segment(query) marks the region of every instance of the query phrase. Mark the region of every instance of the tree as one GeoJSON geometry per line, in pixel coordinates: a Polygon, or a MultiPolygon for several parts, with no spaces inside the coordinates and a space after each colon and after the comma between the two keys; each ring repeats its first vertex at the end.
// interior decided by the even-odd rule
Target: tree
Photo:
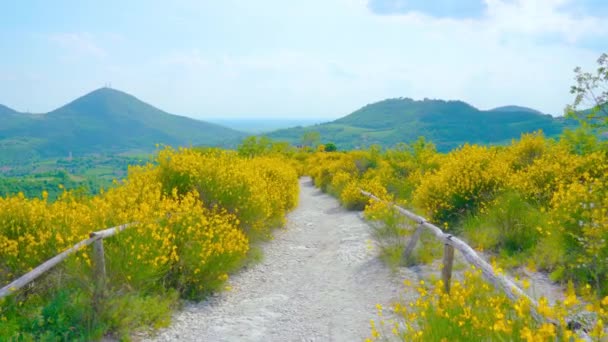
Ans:
{"type": "Polygon", "coordinates": [[[313,147],[319,144],[320,140],[320,133],[316,131],[309,131],[304,133],[301,139],[302,145],[308,147],[313,147]]]}
{"type": "Polygon", "coordinates": [[[291,145],[287,142],[279,141],[275,141],[265,136],[258,137],[254,136],[251,136],[244,139],[242,142],[237,148],[239,155],[246,157],[250,157],[273,154],[281,154],[288,155],[293,153],[291,145]]]}
{"type": "Polygon", "coordinates": [[[269,152],[272,146],[272,141],[268,138],[264,136],[261,137],[252,136],[245,138],[242,142],[237,148],[238,153],[242,156],[251,157],[266,154],[269,152]]]}
{"type": "Polygon", "coordinates": [[[575,97],[573,104],[568,106],[566,110],[568,115],[577,119],[584,125],[604,129],[608,128],[608,54],[604,53],[597,59],[598,67],[595,73],[584,72],[581,67],[574,68],[576,85],[572,86],[570,91],[575,97]]]}
{"type": "Polygon", "coordinates": [[[567,106],[566,111],[567,117],[577,120],[581,124],[577,128],[572,130],[568,129],[565,130],[560,140],[569,148],[572,153],[583,155],[606,147],[605,142],[601,141],[598,134],[608,129],[608,54],[604,53],[599,58],[597,62],[599,66],[595,72],[596,73],[584,72],[581,67],[574,68],[576,85],[572,86],[570,91],[575,97],[572,105],[567,106]]]}
{"type": "Polygon", "coordinates": [[[333,152],[337,151],[337,146],[333,143],[326,143],[324,146],[324,151],[327,152],[333,152]]]}

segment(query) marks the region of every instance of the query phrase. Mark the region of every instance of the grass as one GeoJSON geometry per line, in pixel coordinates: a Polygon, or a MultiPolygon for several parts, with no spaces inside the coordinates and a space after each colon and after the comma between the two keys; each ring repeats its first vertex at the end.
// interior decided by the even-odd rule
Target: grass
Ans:
{"type": "Polygon", "coordinates": [[[516,192],[505,192],[497,197],[491,206],[483,213],[466,218],[462,224],[464,236],[470,241],[474,248],[491,251],[500,255],[505,265],[513,267],[523,264],[530,255],[541,237],[538,228],[546,225],[547,219],[539,209],[516,192]]]}

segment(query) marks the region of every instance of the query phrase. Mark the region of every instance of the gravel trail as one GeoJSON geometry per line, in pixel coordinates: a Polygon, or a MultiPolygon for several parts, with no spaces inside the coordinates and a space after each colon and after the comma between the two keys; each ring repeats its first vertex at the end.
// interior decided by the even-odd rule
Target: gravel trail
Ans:
{"type": "Polygon", "coordinates": [[[376,317],[375,305],[379,303],[386,306],[398,299],[402,288],[398,277],[393,276],[377,257],[375,250],[369,248],[371,227],[361,218],[361,213],[347,211],[340,206],[337,200],[317,190],[309,178],[302,178],[299,206],[289,214],[286,228],[276,231],[274,240],[263,245],[264,257],[262,262],[232,276],[229,283],[233,290],[220,293],[203,302],[187,304],[174,318],[171,326],[159,332],[153,339],[159,341],[362,341],[369,333],[369,320],[376,317]]]}

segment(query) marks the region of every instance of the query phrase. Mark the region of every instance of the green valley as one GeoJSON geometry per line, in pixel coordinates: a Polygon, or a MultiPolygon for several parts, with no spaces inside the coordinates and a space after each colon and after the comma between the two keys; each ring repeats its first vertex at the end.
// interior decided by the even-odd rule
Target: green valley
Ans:
{"type": "Polygon", "coordinates": [[[0,167],[0,198],[21,193],[28,198],[42,198],[45,191],[49,200],[54,201],[66,190],[75,190],[84,195],[94,195],[99,193],[101,189],[107,189],[114,185],[114,181],[125,178],[129,165],[142,165],[150,160],[150,155],[92,155],[84,157],[68,158],[58,158],[41,160],[7,166],[0,167]]]}

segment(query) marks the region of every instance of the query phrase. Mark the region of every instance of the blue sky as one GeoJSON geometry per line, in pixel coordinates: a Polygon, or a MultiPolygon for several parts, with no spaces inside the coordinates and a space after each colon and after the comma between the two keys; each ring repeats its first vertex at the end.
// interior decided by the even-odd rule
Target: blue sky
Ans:
{"type": "Polygon", "coordinates": [[[529,106],[548,113],[561,114],[564,105],[572,101],[569,91],[575,66],[592,69],[601,52],[608,52],[608,0],[309,0],[305,1],[187,0],[164,1],[142,0],[67,1],[24,0],[1,2],[0,7],[0,103],[21,111],[46,112],[105,84],[132,94],[169,112],[200,118],[227,117],[333,118],[345,115],[365,104],[392,97],[459,99],[483,109],[509,104],[529,106]]]}

